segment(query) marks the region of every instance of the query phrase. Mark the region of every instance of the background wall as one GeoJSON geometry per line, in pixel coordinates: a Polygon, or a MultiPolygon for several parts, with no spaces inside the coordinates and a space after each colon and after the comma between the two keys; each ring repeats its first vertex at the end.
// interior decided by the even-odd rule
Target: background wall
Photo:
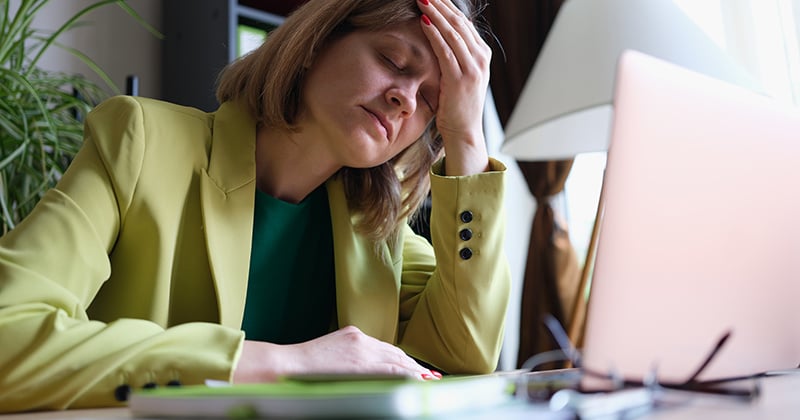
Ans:
{"type": "MultiPolygon", "coordinates": [[[[63,44],[81,51],[90,57],[102,69],[106,72],[124,94],[126,75],[133,74],[139,76],[139,95],[158,98],[161,92],[160,68],[161,64],[161,41],[141,26],[123,10],[115,5],[109,4],[92,11],[80,21],[85,23],[62,34],[59,41],[63,44]]],[[[53,31],[76,13],[94,2],[93,0],[51,0],[40,12],[33,25],[38,29],[53,31]]],[[[78,59],[62,49],[52,48],[41,60],[41,65],[44,69],[84,74],[106,89],[106,84],[78,59]]],[[[161,2],[157,0],[129,0],[128,3],[151,25],[161,31],[161,2]]],[[[16,8],[20,0],[11,0],[11,7],[16,8]]]]}

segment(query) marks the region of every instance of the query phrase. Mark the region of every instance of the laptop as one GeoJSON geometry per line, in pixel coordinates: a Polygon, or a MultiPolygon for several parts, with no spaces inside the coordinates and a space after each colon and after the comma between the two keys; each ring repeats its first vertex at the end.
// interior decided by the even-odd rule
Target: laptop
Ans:
{"type": "Polygon", "coordinates": [[[800,362],[800,139],[800,111],[753,92],[699,74],[637,52],[626,51],[620,59],[616,83],[613,126],[603,186],[604,205],[587,314],[582,361],[585,368],[636,380],[655,374],[659,381],[681,383],[696,371],[725,334],[731,334],[697,380],[726,379],[797,367],[800,362]]]}

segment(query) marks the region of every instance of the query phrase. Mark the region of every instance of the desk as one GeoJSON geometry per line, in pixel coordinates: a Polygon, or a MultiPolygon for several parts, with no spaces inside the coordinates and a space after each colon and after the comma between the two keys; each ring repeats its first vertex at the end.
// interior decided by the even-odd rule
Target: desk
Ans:
{"type": "Polygon", "coordinates": [[[800,370],[795,373],[761,379],[762,392],[759,398],[751,403],[743,403],[732,401],[727,401],[718,397],[696,396],[684,407],[670,410],[654,411],[641,418],[649,420],[693,419],[714,420],[793,419],[800,419],[800,370]]]}
{"type": "MultiPolygon", "coordinates": [[[[686,404],[675,408],[655,410],[636,418],[644,420],[679,420],[692,419],[713,420],[796,419],[800,418],[800,370],[798,373],[762,378],[762,395],[752,403],[737,402],[725,398],[694,394],[687,396],[686,404]]],[[[532,420],[567,419],[572,418],[565,413],[550,412],[546,405],[533,405],[522,404],[501,407],[483,412],[471,413],[467,416],[459,415],[459,419],[487,419],[532,420]]],[[[126,408],[111,408],[109,409],[75,410],[5,415],[0,415],[0,420],[50,420],[61,419],[112,420],[133,418],[126,408]]]]}

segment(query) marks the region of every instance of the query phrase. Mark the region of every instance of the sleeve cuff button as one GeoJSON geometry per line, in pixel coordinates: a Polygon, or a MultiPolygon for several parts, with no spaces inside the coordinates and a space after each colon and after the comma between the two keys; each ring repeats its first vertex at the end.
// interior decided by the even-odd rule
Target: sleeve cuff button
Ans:
{"type": "Polygon", "coordinates": [[[469,248],[464,248],[460,250],[459,254],[462,260],[469,260],[473,255],[473,251],[469,248]]]}
{"type": "Polygon", "coordinates": [[[114,396],[116,400],[122,402],[127,401],[131,390],[130,386],[126,384],[125,384],[118,386],[114,391],[114,396]]]}

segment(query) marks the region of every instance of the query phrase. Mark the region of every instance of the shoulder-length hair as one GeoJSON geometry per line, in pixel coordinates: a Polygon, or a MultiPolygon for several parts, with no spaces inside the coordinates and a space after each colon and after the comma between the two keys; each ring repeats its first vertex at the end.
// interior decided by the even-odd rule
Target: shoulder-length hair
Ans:
{"type": "MultiPolygon", "coordinates": [[[[256,50],[228,65],[220,75],[216,95],[220,103],[233,100],[242,101],[249,109],[257,123],[286,130],[294,130],[301,102],[301,93],[308,70],[320,51],[331,41],[347,33],[359,30],[376,31],[418,18],[422,15],[415,0],[311,0],[287,17],[284,23],[268,35],[267,41],[256,50]]],[[[406,219],[419,209],[430,189],[430,167],[443,153],[441,139],[433,121],[417,141],[386,163],[370,168],[342,168],[339,172],[344,184],[349,208],[357,216],[356,230],[376,241],[385,240],[397,232],[406,219]]],[[[474,19],[478,12],[469,0],[451,0],[468,16],[474,19]]]]}

